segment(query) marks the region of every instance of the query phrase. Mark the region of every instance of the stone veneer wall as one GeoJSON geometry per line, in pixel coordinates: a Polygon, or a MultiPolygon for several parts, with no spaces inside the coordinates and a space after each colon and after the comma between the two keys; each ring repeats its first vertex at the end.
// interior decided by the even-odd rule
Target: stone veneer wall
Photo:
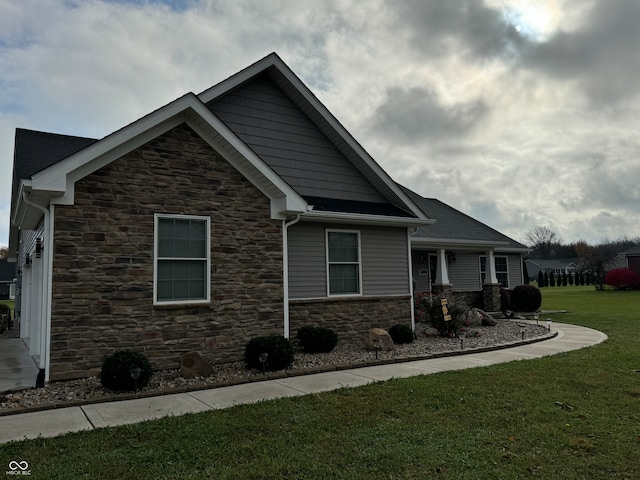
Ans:
{"type": "Polygon", "coordinates": [[[387,329],[399,323],[411,326],[411,298],[408,294],[403,296],[383,297],[378,296],[364,297],[352,297],[294,300],[290,301],[290,337],[295,339],[298,329],[304,326],[320,326],[332,329],[338,333],[339,343],[345,343],[349,341],[360,341],[367,330],[371,328],[380,328],[387,329]]]}
{"type": "Polygon", "coordinates": [[[131,349],[145,353],[155,369],[177,368],[180,354],[195,350],[212,363],[241,360],[248,339],[262,334],[283,334],[282,222],[270,219],[270,201],[185,124],[176,128],[77,182],[75,189],[75,206],[56,206],[53,270],[52,331],[50,380],[84,377],[98,373],[105,358],[119,349],[131,349]],[[201,215],[211,217],[211,303],[191,306],[153,306],[154,213],[201,215]]]}
{"type": "Polygon", "coordinates": [[[483,290],[484,310],[493,312],[501,310],[501,301],[500,292],[501,284],[483,284],[483,290]]]}

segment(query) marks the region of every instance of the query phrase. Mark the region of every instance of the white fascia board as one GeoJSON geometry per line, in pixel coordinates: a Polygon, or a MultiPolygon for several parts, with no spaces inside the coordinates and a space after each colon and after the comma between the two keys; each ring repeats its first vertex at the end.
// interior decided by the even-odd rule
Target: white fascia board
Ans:
{"type": "Polygon", "coordinates": [[[186,123],[202,136],[208,143],[268,197],[272,203],[272,218],[286,218],[292,212],[304,212],[307,208],[306,202],[213,114],[194,94],[189,93],[69,157],[34,175],[32,181],[33,191],[47,192],[56,197],[54,203],[59,204],[74,204],[74,183],[182,123],[186,123]]]}
{"type": "Polygon", "coordinates": [[[426,247],[435,248],[458,249],[468,249],[472,248],[479,249],[487,249],[494,250],[509,245],[509,242],[493,241],[487,241],[467,240],[459,239],[421,238],[411,237],[411,243],[413,247],[426,247]]]}
{"type": "Polygon", "coordinates": [[[338,223],[361,224],[369,224],[406,227],[413,226],[419,226],[432,224],[436,220],[417,218],[363,214],[339,212],[322,212],[313,210],[303,214],[302,219],[309,221],[317,221],[338,223]]]}
{"type": "Polygon", "coordinates": [[[429,219],[424,213],[402,190],[397,184],[364,149],[317,98],[311,91],[280,58],[277,54],[272,53],[259,61],[198,95],[202,103],[207,103],[233,89],[270,67],[276,68],[312,107],[364,162],[378,180],[382,181],[411,211],[418,219],[429,219]]]}
{"type": "Polygon", "coordinates": [[[508,247],[510,248],[496,248],[496,252],[505,253],[520,253],[525,254],[530,253],[534,250],[527,248],[508,247]]]}

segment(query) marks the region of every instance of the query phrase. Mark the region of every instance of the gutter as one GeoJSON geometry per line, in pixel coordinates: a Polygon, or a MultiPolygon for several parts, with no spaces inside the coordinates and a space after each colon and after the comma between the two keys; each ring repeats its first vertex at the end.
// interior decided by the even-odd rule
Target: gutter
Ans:
{"type": "Polygon", "coordinates": [[[288,228],[298,222],[302,215],[299,213],[290,221],[283,220],[283,233],[282,231],[283,239],[283,297],[284,337],[289,339],[290,335],[289,304],[289,285],[288,268],[289,264],[288,259],[288,228]]]}

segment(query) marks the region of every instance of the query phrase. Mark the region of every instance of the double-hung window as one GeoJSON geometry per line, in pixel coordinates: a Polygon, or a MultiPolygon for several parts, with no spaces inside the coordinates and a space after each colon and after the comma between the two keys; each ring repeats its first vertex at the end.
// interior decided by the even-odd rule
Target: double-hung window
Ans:
{"type": "MultiPolygon", "coordinates": [[[[501,286],[505,288],[509,288],[508,275],[508,265],[506,256],[494,256],[495,265],[496,269],[496,277],[501,286]]],[[[485,283],[486,273],[486,266],[487,256],[480,256],[481,283],[485,283]]]]}
{"type": "Polygon", "coordinates": [[[357,295],[361,294],[361,270],[360,237],[358,231],[336,230],[327,230],[326,234],[327,256],[327,275],[328,295],[357,295]]]}
{"type": "Polygon", "coordinates": [[[154,281],[154,303],[186,303],[207,302],[210,298],[210,222],[209,217],[179,215],[167,215],[155,214],[155,258],[154,281]]]}

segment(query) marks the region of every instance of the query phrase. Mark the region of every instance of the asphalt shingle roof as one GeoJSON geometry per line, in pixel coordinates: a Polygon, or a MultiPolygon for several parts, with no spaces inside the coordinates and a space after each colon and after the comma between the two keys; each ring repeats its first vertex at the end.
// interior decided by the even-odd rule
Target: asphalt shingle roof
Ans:
{"type": "Polygon", "coordinates": [[[436,199],[425,198],[406,188],[402,187],[405,192],[413,202],[417,204],[428,217],[436,220],[436,224],[420,227],[414,238],[470,240],[481,242],[485,241],[494,242],[509,242],[507,248],[527,249],[527,247],[479,221],[436,199]]]}

